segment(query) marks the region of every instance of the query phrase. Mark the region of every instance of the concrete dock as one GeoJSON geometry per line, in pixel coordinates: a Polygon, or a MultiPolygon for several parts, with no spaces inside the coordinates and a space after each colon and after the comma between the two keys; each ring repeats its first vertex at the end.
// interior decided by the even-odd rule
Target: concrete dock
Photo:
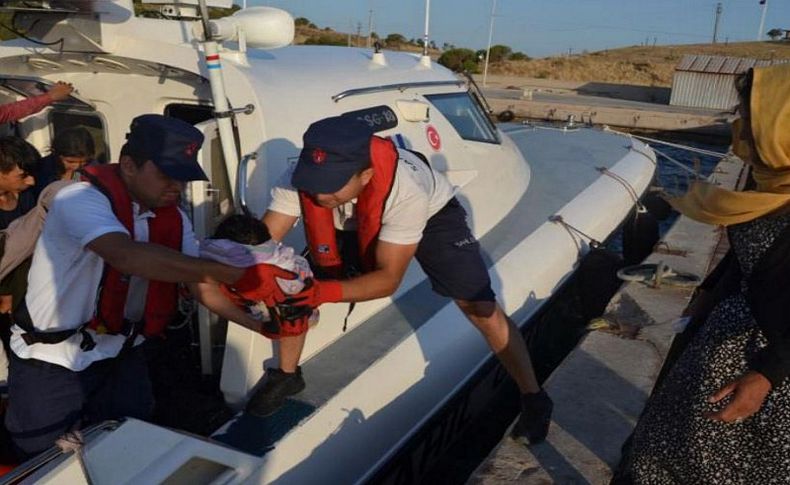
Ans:
{"type": "MultiPolygon", "coordinates": [[[[693,289],[668,286],[654,288],[642,283],[626,283],[608,305],[604,318],[612,324],[613,331],[591,331],[543,384],[556,404],[547,442],[527,448],[505,437],[469,479],[468,484],[607,484],[620,458],[620,447],[631,432],[651,391],[675,332],[673,324],[688,304],[693,289]],[[627,337],[634,326],[640,328],[636,337],[627,337]]],[[[702,276],[706,275],[726,250],[726,240],[721,229],[680,217],[645,262],[664,262],[674,269],[702,276]]],[[[725,188],[738,187],[743,177],[743,163],[735,157],[721,160],[711,178],[725,188]]]]}
{"type": "Polygon", "coordinates": [[[728,118],[732,115],[720,111],[667,105],[668,89],[643,86],[608,85],[601,83],[579,83],[515,78],[504,76],[491,76],[483,88],[480,80],[479,75],[476,79],[495,115],[510,109],[516,117],[548,121],[567,121],[571,116],[578,122],[612,126],[640,130],[680,131],[702,134],[725,135],[729,133],[728,118]]]}

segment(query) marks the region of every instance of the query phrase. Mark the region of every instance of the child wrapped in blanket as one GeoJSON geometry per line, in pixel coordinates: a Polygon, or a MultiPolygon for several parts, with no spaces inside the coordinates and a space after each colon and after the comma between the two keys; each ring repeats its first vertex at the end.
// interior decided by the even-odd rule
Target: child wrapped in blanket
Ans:
{"type": "MultiPolygon", "coordinates": [[[[260,220],[244,215],[230,215],[219,224],[212,238],[202,241],[200,245],[200,256],[236,267],[246,267],[258,264],[270,264],[295,274],[296,278],[290,279],[274,277],[283,294],[291,295],[299,293],[313,274],[308,262],[305,258],[295,254],[293,249],[276,241],[272,240],[267,228],[260,220]]],[[[250,301],[234,293],[230,289],[223,287],[224,294],[254,317],[262,322],[261,333],[268,338],[275,340],[284,337],[301,335],[318,322],[319,316],[318,310],[302,306],[293,306],[261,301],[250,301]]]]}

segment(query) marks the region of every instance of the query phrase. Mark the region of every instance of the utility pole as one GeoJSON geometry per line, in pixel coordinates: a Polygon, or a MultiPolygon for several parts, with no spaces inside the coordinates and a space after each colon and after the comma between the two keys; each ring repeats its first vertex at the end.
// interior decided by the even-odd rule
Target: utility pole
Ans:
{"type": "Polygon", "coordinates": [[[373,22],[373,9],[369,9],[369,13],[368,32],[366,44],[366,47],[369,48],[372,46],[372,42],[373,22]]]}
{"type": "Polygon", "coordinates": [[[487,46],[485,62],[484,66],[483,83],[483,87],[486,87],[488,67],[489,63],[490,52],[492,41],[494,21],[495,12],[496,8],[496,0],[492,0],[492,7],[490,19],[489,37],[487,46]]]}
{"type": "Polygon", "coordinates": [[[358,21],[357,23],[356,34],[356,39],[355,46],[357,47],[361,46],[359,45],[360,41],[362,28],[362,23],[358,21]]]}
{"type": "Polygon", "coordinates": [[[761,4],[762,8],[761,19],[758,31],[756,40],[758,41],[762,40],[762,39],[765,34],[764,27],[765,29],[765,23],[768,4],[768,0],[761,0],[760,4],[761,4]]]}
{"type": "Polygon", "coordinates": [[[352,45],[352,40],[351,42],[352,37],[353,25],[353,20],[349,20],[349,27],[347,37],[347,47],[351,47],[352,45]]]}
{"type": "Polygon", "coordinates": [[[715,19],[713,35],[712,43],[717,43],[718,32],[721,15],[723,11],[723,6],[721,2],[718,2],[716,6],[715,15],[715,19]]]}

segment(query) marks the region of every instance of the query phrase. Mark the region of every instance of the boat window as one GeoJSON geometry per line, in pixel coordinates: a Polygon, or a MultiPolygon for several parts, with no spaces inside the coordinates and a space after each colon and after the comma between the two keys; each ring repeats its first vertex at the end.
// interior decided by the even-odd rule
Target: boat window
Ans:
{"type": "Polygon", "coordinates": [[[85,128],[91,135],[94,141],[95,149],[95,153],[94,160],[105,164],[110,158],[104,125],[102,118],[96,113],[90,113],[82,111],[74,112],[74,111],[54,109],[49,113],[49,122],[51,129],[50,139],[53,139],[65,130],[72,128],[85,128]]]}
{"type": "MultiPolygon", "coordinates": [[[[3,89],[23,96],[28,98],[40,95],[45,93],[52,87],[53,83],[43,81],[38,79],[16,78],[4,78],[0,80],[0,85],[3,89]]],[[[92,111],[94,108],[90,103],[79,99],[74,93],[64,100],[58,101],[55,106],[76,110],[81,110],[92,111]]]]}
{"type": "Polygon", "coordinates": [[[213,118],[213,107],[204,105],[195,105],[174,103],[166,105],[163,115],[180,119],[194,125],[213,118]]]}
{"type": "Polygon", "coordinates": [[[182,465],[169,476],[161,482],[164,485],[178,485],[187,484],[191,485],[219,483],[226,483],[231,477],[235,475],[235,470],[227,465],[201,457],[190,457],[188,461],[182,465]]]}
{"type": "Polygon", "coordinates": [[[425,96],[447,119],[462,138],[466,140],[490,143],[500,143],[496,129],[486,115],[480,104],[467,93],[451,93],[447,94],[426,95],[425,96]]]}

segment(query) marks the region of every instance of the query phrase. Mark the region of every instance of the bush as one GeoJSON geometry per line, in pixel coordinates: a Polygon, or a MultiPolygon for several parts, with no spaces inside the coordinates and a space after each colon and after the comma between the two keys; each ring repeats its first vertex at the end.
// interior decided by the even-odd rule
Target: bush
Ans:
{"type": "Polygon", "coordinates": [[[439,57],[438,62],[442,65],[456,72],[461,72],[465,71],[474,72],[478,72],[477,58],[473,50],[461,48],[457,48],[455,49],[447,50],[439,57]]]}
{"type": "Polygon", "coordinates": [[[495,45],[490,47],[490,62],[500,62],[508,58],[512,54],[512,50],[509,46],[501,45],[495,45]]]}
{"type": "Polygon", "coordinates": [[[511,54],[510,53],[509,60],[514,61],[528,61],[532,59],[529,56],[522,52],[515,52],[511,54]]]}
{"type": "Polygon", "coordinates": [[[319,45],[342,46],[347,46],[347,41],[339,37],[326,34],[321,34],[317,36],[312,36],[306,39],[304,43],[306,45],[319,45]]]}
{"type": "Polygon", "coordinates": [[[396,33],[392,33],[387,36],[384,41],[387,46],[391,48],[395,48],[399,47],[404,44],[408,43],[408,41],[403,35],[396,33]]]}

